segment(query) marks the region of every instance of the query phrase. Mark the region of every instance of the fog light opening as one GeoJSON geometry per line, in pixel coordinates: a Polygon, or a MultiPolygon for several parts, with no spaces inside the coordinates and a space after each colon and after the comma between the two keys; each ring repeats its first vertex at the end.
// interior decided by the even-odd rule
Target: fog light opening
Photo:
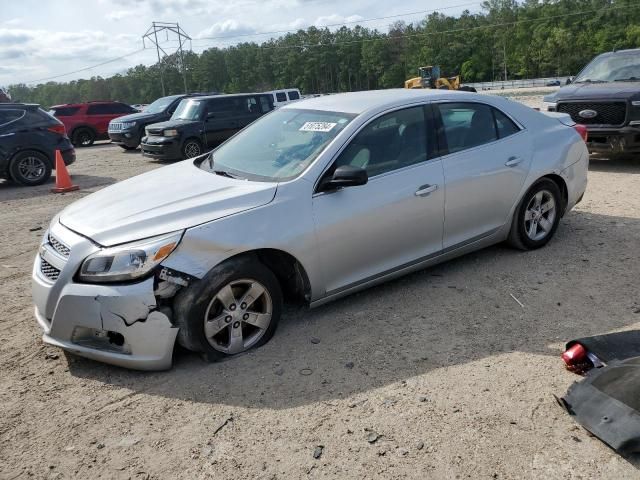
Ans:
{"type": "Polygon", "coordinates": [[[124,336],[118,332],[108,331],[107,334],[108,339],[109,337],[109,342],[117,346],[123,346],[125,342],[124,336]]]}

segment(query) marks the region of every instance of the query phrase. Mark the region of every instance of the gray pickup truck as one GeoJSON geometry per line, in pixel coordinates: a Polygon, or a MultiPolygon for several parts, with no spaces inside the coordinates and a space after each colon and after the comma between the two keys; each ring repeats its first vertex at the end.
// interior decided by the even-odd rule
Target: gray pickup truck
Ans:
{"type": "Polygon", "coordinates": [[[604,53],[594,58],[577,76],[556,92],[544,97],[543,110],[555,111],[569,114],[575,122],[586,126],[588,130],[588,148],[591,153],[603,155],[622,154],[640,154],[640,49],[631,49],[604,53]]]}

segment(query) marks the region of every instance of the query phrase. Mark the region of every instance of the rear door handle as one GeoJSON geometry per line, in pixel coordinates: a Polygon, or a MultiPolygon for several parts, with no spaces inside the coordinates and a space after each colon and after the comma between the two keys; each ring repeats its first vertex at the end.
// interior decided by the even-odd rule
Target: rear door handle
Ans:
{"type": "Polygon", "coordinates": [[[512,167],[516,166],[521,163],[523,159],[521,157],[511,156],[505,164],[505,166],[512,167]]]}
{"type": "Polygon", "coordinates": [[[419,188],[415,193],[416,196],[420,196],[423,197],[427,196],[438,189],[438,185],[431,185],[427,184],[420,187],[419,188]]]}

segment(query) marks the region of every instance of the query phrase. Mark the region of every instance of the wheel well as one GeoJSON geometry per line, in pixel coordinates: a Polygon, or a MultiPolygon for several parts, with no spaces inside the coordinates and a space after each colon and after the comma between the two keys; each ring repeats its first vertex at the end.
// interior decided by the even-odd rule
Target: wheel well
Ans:
{"type": "Polygon", "coordinates": [[[564,215],[568,201],[568,189],[565,180],[561,176],[554,174],[549,174],[542,178],[547,178],[554,182],[558,187],[561,193],[562,197],[562,201],[561,216],[565,216],[564,215]]]}
{"type": "Polygon", "coordinates": [[[30,147],[32,148],[23,149],[19,150],[12,154],[8,163],[7,164],[7,168],[9,168],[9,166],[13,160],[14,160],[17,155],[27,152],[35,152],[44,155],[47,159],[52,167],[53,169],[54,163],[53,158],[48,154],[44,151],[40,150],[41,149],[30,147]]]}
{"type": "Polygon", "coordinates": [[[71,139],[75,136],[77,132],[84,129],[90,131],[95,135],[93,136],[97,136],[97,131],[92,127],[88,125],[79,125],[74,128],[71,133],[71,139]]]}
{"type": "Polygon", "coordinates": [[[290,254],[281,250],[265,248],[242,253],[230,259],[241,257],[252,257],[256,258],[273,272],[280,284],[283,294],[285,300],[296,303],[309,301],[311,297],[311,288],[308,276],[302,264],[294,257],[290,254]]]}

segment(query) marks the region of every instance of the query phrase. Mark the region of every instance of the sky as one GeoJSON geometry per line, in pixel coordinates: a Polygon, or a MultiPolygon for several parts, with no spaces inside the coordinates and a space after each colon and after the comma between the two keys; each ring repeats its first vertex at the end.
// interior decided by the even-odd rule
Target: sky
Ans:
{"type": "MultiPolygon", "coordinates": [[[[450,15],[459,15],[463,10],[480,11],[480,3],[469,0],[405,0],[401,2],[352,0],[0,0],[0,87],[18,83],[42,83],[49,80],[62,82],[95,76],[108,77],[139,64],[151,65],[157,60],[155,48],[147,42],[144,51],[142,37],[153,21],[176,22],[192,39],[191,44],[193,51],[198,53],[209,47],[223,47],[245,41],[261,42],[278,35],[263,33],[268,32],[303,29],[313,25],[320,27],[346,23],[350,27],[358,24],[385,31],[393,21],[417,22],[436,9],[450,15]],[[367,21],[377,17],[397,17],[367,21]],[[76,73],[70,73],[87,67],[93,67],[76,73]]],[[[176,51],[176,37],[161,36],[159,40],[168,53],[176,51]]]]}

